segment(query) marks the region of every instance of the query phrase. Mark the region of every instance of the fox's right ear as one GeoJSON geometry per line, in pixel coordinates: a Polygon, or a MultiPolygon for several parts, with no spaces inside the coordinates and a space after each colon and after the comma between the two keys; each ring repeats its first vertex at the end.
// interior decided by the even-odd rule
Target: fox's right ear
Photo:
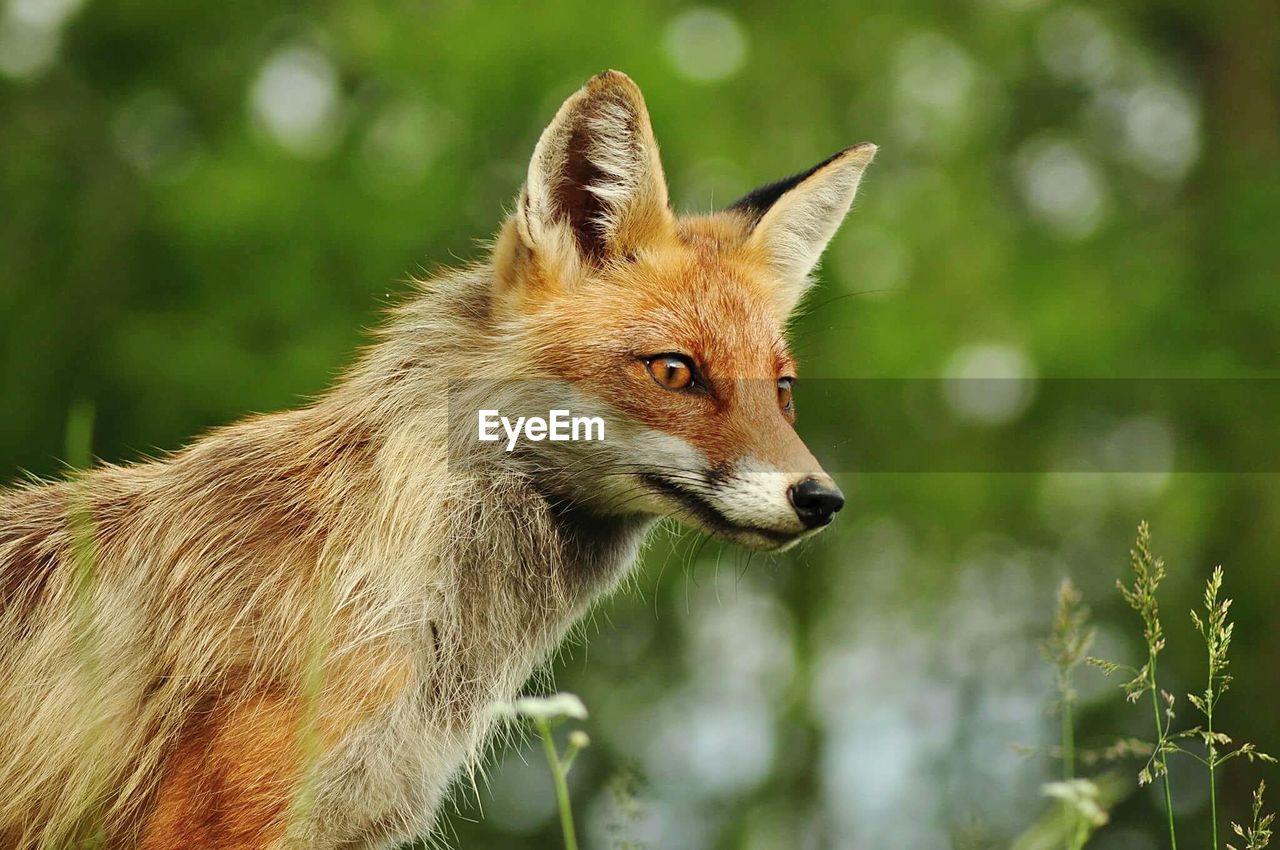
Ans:
{"type": "Polygon", "coordinates": [[[609,70],[591,79],[564,103],[537,143],[514,218],[519,239],[538,262],[599,265],[624,256],[674,225],[665,182],[647,109],[639,89],[627,75],[609,70]]]}
{"type": "Polygon", "coordinates": [[[780,316],[788,316],[803,296],[810,283],[809,278],[827,245],[851,207],[863,173],[876,153],[876,145],[865,143],[843,150],[805,172],[757,189],[730,206],[728,211],[744,220],[749,230],[748,245],[757,250],[778,275],[778,283],[774,296],[780,316]]]}

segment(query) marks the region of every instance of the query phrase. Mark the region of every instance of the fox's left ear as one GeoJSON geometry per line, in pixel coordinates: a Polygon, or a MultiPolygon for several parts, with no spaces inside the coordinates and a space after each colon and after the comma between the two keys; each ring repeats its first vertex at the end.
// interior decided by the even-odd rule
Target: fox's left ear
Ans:
{"type": "Polygon", "coordinates": [[[874,144],[864,143],[846,149],[799,175],[759,188],[732,204],[726,211],[747,218],[751,231],[747,242],[749,249],[759,251],[780,278],[781,285],[774,295],[782,315],[789,314],[802,297],[809,284],[809,276],[817,265],[824,250],[850,208],[866,166],[872,161],[877,149],[874,144]]]}
{"type": "Polygon", "coordinates": [[[638,87],[628,76],[614,70],[595,76],[565,102],[537,143],[515,218],[521,241],[541,262],[596,265],[624,256],[673,225],[666,186],[646,105],[638,87]]]}

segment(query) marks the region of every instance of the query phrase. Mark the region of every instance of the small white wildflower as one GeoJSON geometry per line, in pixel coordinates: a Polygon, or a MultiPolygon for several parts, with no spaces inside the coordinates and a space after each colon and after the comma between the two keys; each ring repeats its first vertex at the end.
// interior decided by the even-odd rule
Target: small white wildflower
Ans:
{"type": "Polygon", "coordinates": [[[585,720],[589,714],[580,697],[570,693],[559,693],[545,697],[526,697],[520,698],[509,704],[504,704],[498,707],[500,713],[524,717],[535,720],[552,721],[568,718],[585,720]]]}

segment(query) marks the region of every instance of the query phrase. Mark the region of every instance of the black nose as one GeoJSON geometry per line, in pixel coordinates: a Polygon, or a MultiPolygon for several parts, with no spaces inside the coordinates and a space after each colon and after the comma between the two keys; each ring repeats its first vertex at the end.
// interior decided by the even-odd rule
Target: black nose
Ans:
{"type": "Polygon", "coordinates": [[[840,511],[844,504],[844,497],[841,491],[833,485],[828,485],[814,478],[807,478],[789,488],[788,496],[801,522],[810,529],[827,525],[831,522],[836,512],[840,511]]]}

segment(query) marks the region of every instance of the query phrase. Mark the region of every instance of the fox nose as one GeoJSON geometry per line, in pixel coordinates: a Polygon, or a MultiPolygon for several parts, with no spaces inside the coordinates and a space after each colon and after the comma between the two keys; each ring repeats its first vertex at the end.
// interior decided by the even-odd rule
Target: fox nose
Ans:
{"type": "Polygon", "coordinates": [[[845,500],[842,492],[833,484],[827,484],[815,478],[807,478],[789,488],[788,497],[802,523],[809,529],[825,526],[831,522],[835,513],[841,510],[845,500]]]}

